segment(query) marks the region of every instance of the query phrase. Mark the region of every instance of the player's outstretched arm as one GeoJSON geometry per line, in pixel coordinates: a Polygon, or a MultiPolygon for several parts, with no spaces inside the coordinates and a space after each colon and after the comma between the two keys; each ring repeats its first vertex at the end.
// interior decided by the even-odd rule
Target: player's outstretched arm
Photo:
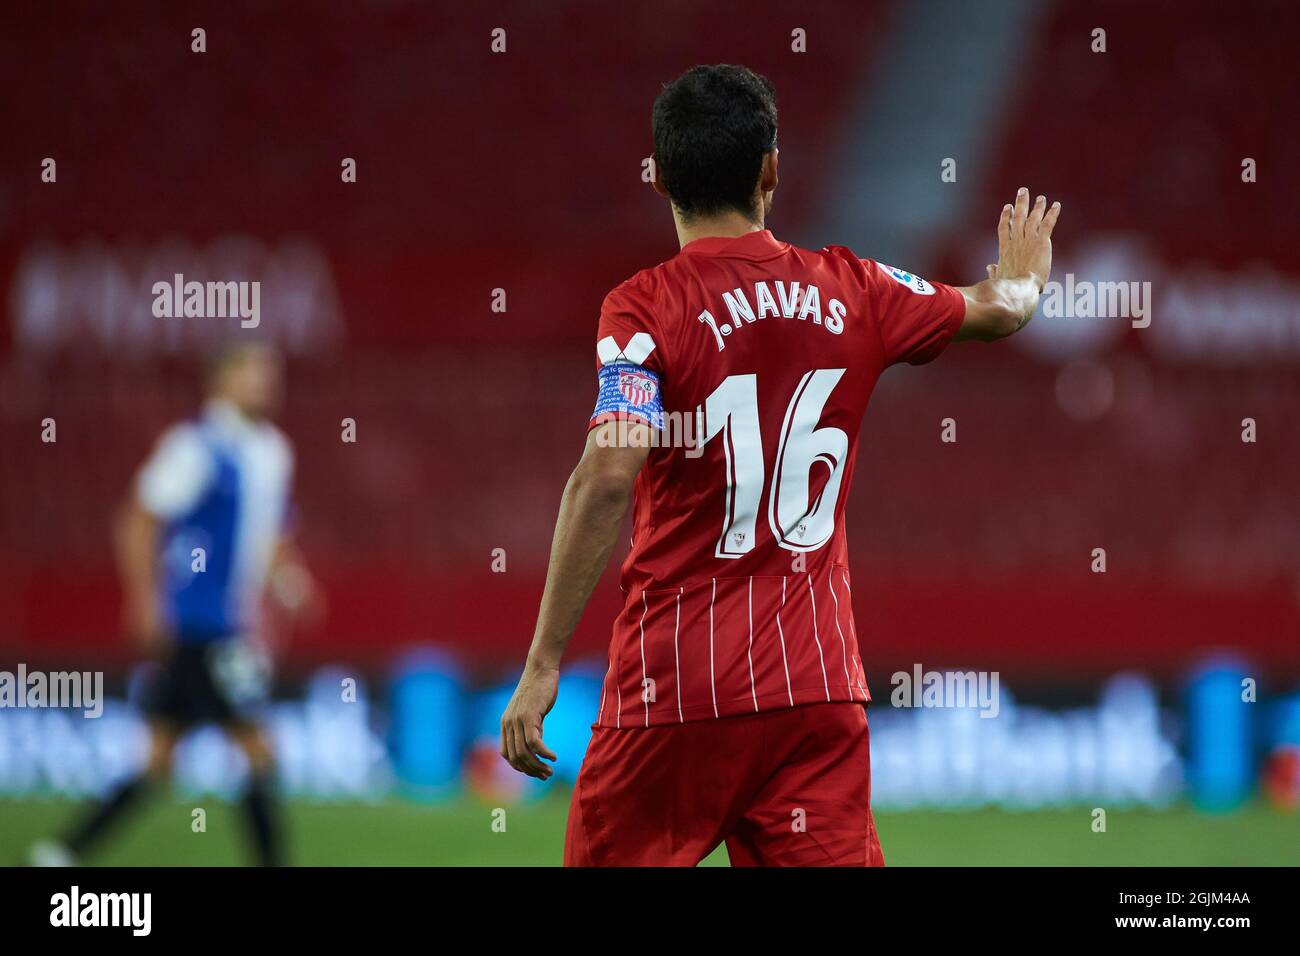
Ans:
{"type": "Polygon", "coordinates": [[[534,636],[524,671],[501,720],[501,754],[516,770],[543,780],[551,777],[552,769],[538,758],[557,759],[542,740],[542,722],[555,702],[561,658],[614,546],[631,496],[633,481],[646,460],[650,446],[648,426],[624,426],[627,442],[617,443],[619,422],[610,422],[589,431],[585,452],[565,487],[555,529],[548,571],[534,636]]]}
{"type": "Polygon", "coordinates": [[[966,316],[955,337],[956,341],[969,340],[991,341],[1013,334],[1030,321],[1037,306],[1038,298],[1050,274],[1052,252],[1051,235],[1059,216],[1061,205],[1055,201],[1049,208],[1045,196],[1038,196],[1031,209],[1028,189],[1021,186],[1013,204],[1004,205],[998,224],[998,263],[987,266],[989,278],[973,286],[959,288],[966,300],[966,316]]]}

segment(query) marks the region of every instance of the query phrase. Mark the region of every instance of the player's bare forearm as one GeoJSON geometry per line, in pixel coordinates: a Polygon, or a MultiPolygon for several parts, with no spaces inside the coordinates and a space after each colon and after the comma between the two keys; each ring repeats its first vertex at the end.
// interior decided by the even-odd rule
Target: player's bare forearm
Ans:
{"type": "Polygon", "coordinates": [[[133,501],[121,510],[115,531],[115,550],[123,592],[124,625],[128,635],[144,649],[154,651],[163,643],[162,624],[155,579],[159,532],[159,521],[133,501]]]}
{"type": "Polygon", "coordinates": [[[612,423],[590,431],[584,455],[566,485],[558,515],[546,581],[534,635],[523,674],[502,717],[501,755],[518,771],[545,780],[553,771],[538,758],[557,759],[542,740],[542,723],[555,702],[561,658],[595,586],[607,564],[630,500],[633,483],[648,453],[649,442],[618,444],[612,440],[617,433],[612,423]]]}
{"type": "Polygon", "coordinates": [[[156,520],[133,502],[124,506],[119,514],[115,530],[115,549],[119,573],[124,588],[128,594],[137,594],[145,591],[152,592],[157,528],[156,520]]]}
{"type": "Polygon", "coordinates": [[[556,668],[595,586],[606,567],[630,499],[633,481],[645,458],[646,449],[602,447],[600,428],[590,434],[587,449],[565,488],[554,533],[548,573],[528,663],[529,667],[556,668]]]}
{"type": "Polygon", "coordinates": [[[1060,202],[1047,205],[1046,196],[1038,196],[1031,209],[1028,189],[1021,187],[1014,203],[1004,205],[998,225],[999,261],[987,267],[988,279],[960,289],[966,300],[966,316],[955,337],[957,341],[968,340],[992,341],[1015,333],[1029,322],[1036,309],[1039,296],[1050,275],[1052,252],[1051,236],[1060,212],[1060,202]]]}

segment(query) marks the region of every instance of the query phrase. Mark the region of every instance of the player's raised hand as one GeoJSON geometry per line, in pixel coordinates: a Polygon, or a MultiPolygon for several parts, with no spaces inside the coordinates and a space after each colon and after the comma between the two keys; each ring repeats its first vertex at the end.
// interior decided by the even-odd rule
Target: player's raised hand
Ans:
{"type": "Polygon", "coordinates": [[[542,736],[543,719],[553,706],[557,696],[559,672],[557,668],[534,667],[529,664],[525,670],[502,716],[500,753],[515,770],[544,781],[553,774],[552,768],[537,758],[542,757],[554,762],[558,756],[545,745],[542,736]]]}
{"type": "Polygon", "coordinates": [[[999,256],[997,265],[989,270],[990,278],[1014,279],[1028,277],[1035,279],[1040,290],[1049,279],[1052,255],[1051,235],[1059,216],[1061,205],[1055,201],[1049,207],[1045,196],[1039,195],[1031,206],[1028,188],[1021,186],[1013,204],[1004,205],[998,225],[999,256]]]}

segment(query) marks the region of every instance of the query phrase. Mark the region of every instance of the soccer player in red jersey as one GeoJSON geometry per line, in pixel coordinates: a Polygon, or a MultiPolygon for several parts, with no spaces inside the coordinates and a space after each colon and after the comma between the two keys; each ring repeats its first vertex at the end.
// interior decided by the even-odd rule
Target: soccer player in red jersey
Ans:
{"type": "Polygon", "coordinates": [[[625,604],[614,625],[599,711],[572,800],[566,836],[565,865],[694,865],[725,841],[732,865],[882,865],[883,861],[869,807],[868,691],[857,643],[843,516],[862,417],[877,377],[890,364],[929,362],[953,340],[996,340],[1028,323],[1051,267],[1051,235],[1061,208],[1021,188],[997,222],[998,259],[985,280],[966,288],[938,284],[834,246],[811,252],[778,240],[763,227],[778,180],[776,101],[769,81],[741,66],[696,66],[664,88],[653,108],[656,190],[669,200],[682,250],[672,259],[622,282],[602,303],[596,346],[599,391],[583,455],[563,493],[536,629],[522,677],[502,719],[501,754],[520,772],[546,779],[555,756],[543,741],[543,720],[555,701],[561,657],[615,543],[629,500],[633,509],[631,550],[621,570],[625,604]]]}

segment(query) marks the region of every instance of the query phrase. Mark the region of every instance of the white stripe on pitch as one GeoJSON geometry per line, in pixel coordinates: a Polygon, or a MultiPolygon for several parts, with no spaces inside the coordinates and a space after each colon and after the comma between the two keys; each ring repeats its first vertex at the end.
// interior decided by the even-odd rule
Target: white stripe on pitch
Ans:
{"type": "Polygon", "coordinates": [[[776,613],[776,623],[782,651],[782,655],[783,665],[787,682],[787,688],[790,704],[790,706],[794,706],[791,683],[789,673],[784,639],[780,616],[781,609],[785,606],[786,596],[786,578],[783,574],[782,579],[782,593],[781,604],[776,613]]]}
{"type": "Polygon", "coordinates": [[[753,625],[752,595],[753,585],[753,576],[750,575],[748,589],[749,631],[749,639],[748,656],[751,681],[751,693],[753,700],[755,712],[759,711],[756,695],[756,689],[752,659],[753,625]]]}
{"type": "Polygon", "coordinates": [[[831,699],[829,691],[829,684],[824,662],[824,656],[818,633],[816,618],[815,596],[812,583],[811,572],[807,576],[810,595],[810,601],[812,609],[812,620],[815,640],[819,653],[819,658],[823,674],[826,696],[828,703],[831,699]]]}
{"type": "Polygon", "coordinates": [[[648,608],[646,593],[643,588],[643,613],[640,623],[640,652],[643,676],[641,684],[641,694],[645,707],[645,726],[649,727],[649,717],[648,710],[649,702],[646,685],[647,675],[646,670],[644,644],[645,640],[644,627],[644,622],[648,608]]]}
{"type": "Polygon", "coordinates": [[[846,679],[846,684],[851,700],[853,697],[853,685],[848,666],[847,644],[845,640],[839,620],[839,610],[838,599],[834,587],[833,577],[828,576],[828,581],[835,608],[835,623],[842,646],[843,667],[846,679]]]}
{"type": "Polygon", "coordinates": [[[674,637],[675,669],[677,698],[679,714],[679,722],[684,722],[681,697],[680,664],[678,649],[678,637],[680,626],[680,602],[684,587],[679,587],[679,593],[676,600],[676,619],[674,637]]]}
{"type": "Polygon", "coordinates": [[[719,716],[716,698],[716,686],[714,672],[714,605],[716,598],[716,578],[712,578],[712,593],[709,611],[710,629],[710,638],[709,642],[710,652],[710,675],[713,706],[715,718],[719,716]]]}

